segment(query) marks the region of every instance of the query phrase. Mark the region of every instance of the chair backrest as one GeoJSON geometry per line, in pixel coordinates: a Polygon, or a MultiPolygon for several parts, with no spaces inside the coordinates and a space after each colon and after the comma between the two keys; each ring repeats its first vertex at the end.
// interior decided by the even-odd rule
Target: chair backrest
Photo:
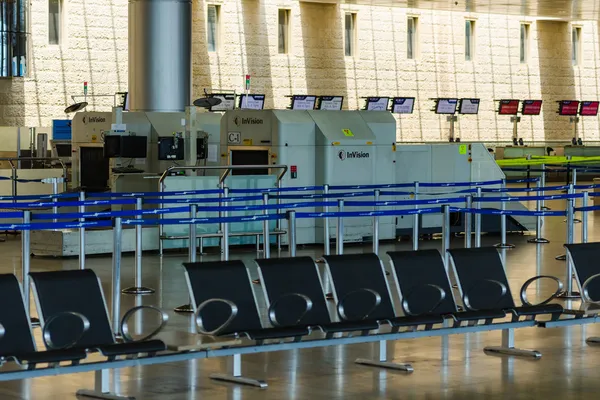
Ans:
{"type": "Polygon", "coordinates": [[[34,341],[31,330],[30,323],[25,309],[23,297],[20,285],[14,274],[0,274],[0,302],[3,306],[0,309],[0,322],[5,330],[4,336],[0,340],[0,356],[5,356],[33,352],[36,350],[34,341]]]}
{"type": "Polygon", "coordinates": [[[363,319],[376,320],[383,320],[395,317],[395,313],[383,267],[377,255],[369,253],[365,254],[337,255],[324,256],[327,268],[332,279],[333,294],[337,303],[344,302],[345,313],[350,321],[363,319]],[[374,307],[373,295],[366,290],[375,291],[381,298],[380,303],[374,307]]]}
{"type": "Polygon", "coordinates": [[[469,302],[464,306],[470,310],[479,310],[510,309],[515,307],[503,264],[497,249],[493,247],[480,247],[482,248],[458,249],[449,250],[457,281],[463,296],[468,295],[469,302]]]}
{"type": "MultiPolygon", "coordinates": [[[[209,300],[219,299],[231,302],[237,307],[237,313],[231,321],[219,334],[224,335],[262,328],[251,280],[248,272],[243,262],[239,260],[230,261],[183,263],[185,271],[193,307],[196,312],[198,306],[209,300]]],[[[223,302],[212,302],[201,311],[204,328],[208,331],[215,329],[227,321],[231,315],[231,308],[223,302]]]]}
{"type": "Polygon", "coordinates": [[[392,271],[399,292],[402,299],[402,306],[405,314],[411,315],[434,314],[444,315],[458,312],[448,276],[442,258],[437,250],[421,250],[419,251],[398,251],[388,252],[391,261],[392,271]],[[436,287],[441,289],[444,294],[443,300],[440,291],[436,287]]]}
{"type": "Polygon", "coordinates": [[[312,326],[327,324],[331,321],[317,268],[312,258],[308,257],[257,259],[258,270],[268,307],[273,307],[276,314],[276,319],[279,326],[307,325],[312,326]],[[295,295],[300,294],[311,300],[311,309],[306,312],[306,301],[295,295]]]}
{"type": "MultiPolygon", "coordinates": [[[[595,275],[600,274],[600,243],[584,243],[580,244],[564,244],[571,257],[578,285],[581,289],[584,283],[590,278],[595,275]]],[[[587,287],[587,291],[590,298],[595,300],[600,299],[600,280],[594,279],[587,287]]]]}
{"type": "MultiPolygon", "coordinates": [[[[74,347],[90,347],[116,343],[110,324],[104,297],[100,282],[96,274],[90,269],[83,270],[71,270],[30,273],[32,281],[41,323],[59,314],[73,312],[81,314],[87,318],[90,324],[89,328],[76,343],[74,347]]],[[[69,343],[73,338],[73,319],[65,318],[65,322],[59,321],[53,324],[51,331],[53,343],[69,343]]]]}

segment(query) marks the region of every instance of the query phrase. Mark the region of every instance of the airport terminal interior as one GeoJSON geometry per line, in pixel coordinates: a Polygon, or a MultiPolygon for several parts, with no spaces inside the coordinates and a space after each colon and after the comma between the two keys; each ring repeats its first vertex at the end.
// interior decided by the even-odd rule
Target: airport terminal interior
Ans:
{"type": "Polygon", "coordinates": [[[600,341],[600,234],[595,221],[600,211],[600,0],[36,0],[0,0],[0,399],[8,399],[386,399],[537,399],[549,397],[595,399],[599,391],[600,341]]]}

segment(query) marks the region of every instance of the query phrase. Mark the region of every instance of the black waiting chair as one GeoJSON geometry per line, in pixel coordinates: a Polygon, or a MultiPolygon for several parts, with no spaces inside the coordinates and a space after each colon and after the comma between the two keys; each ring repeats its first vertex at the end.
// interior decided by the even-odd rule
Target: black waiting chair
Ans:
{"type": "Polygon", "coordinates": [[[600,313],[600,266],[599,262],[600,256],[600,243],[584,243],[580,244],[566,244],[564,245],[572,260],[577,283],[581,291],[581,295],[583,303],[582,306],[587,312],[596,314],[600,313]]]}
{"type": "Polygon", "coordinates": [[[505,311],[512,314],[512,320],[517,322],[522,315],[528,319],[534,319],[539,315],[550,315],[552,320],[557,320],[564,311],[562,306],[558,304],[548,304],[562,292],[563,285],[560,280],[552,276],[537,276],[526,281],[521,290],[520,295],[523,305],[519,307],[515,305],[501,258],[496,248],[492,247],[483,247],[481,248],[459,249],[448,250],[450,254],[456,275],[457,282],[460,288],[464,306],[469,311],[505,311]],[[558,287],[557,291],[548,298],[536,305],[532,304],[528,301],[526,292],[529,285],[539,279],[551,279],[555,281],[558,287]]]}
{"type": "MultiPolygon", "coordinates": [[[[35,369],[37,364],[44,364],[57,365],[63,362],[69,362],[73,365],[78,365],[81,360],[86,358],[86,352],[79,349],[37,351],[28,315],[26,311],[20,285],[16,277],[12,274],[1,274],[0,279],[0,305],[0,323],[2,327],[2,334],[0,338],[0,362],[14,361],[20,365],[25,366],[29,369],[35,369]]],[[[85,319],[79,319],[79,327],[71,319],[72,332],[83,333],[87,326],[85,319]]],[[[78,319],[76,315],[70,316],[78,319]]]]}
{"type": "Polygon", "coordinates": [[[336,333],[361,331],[363,335],[379,328],[379,324],[375,321],[350,321],[332,322],[330,316],[316,264],[311,257],[297,257],[292,258],[262,259],[256,260],[259,274],[267,303],[269,320],[273,326],[306,326],[310,328],[317,328],[324,332],[329,337],[336,333]]]}
{"type": "Polygon", "coordinates": [[[327,268],[332,279],[333,292],[337,305],[338,314],[341,320],[350,322],[365,321],[376,322],[380,324],[388,323],[393,327],[392,331],[397,331],[401,327],[408,327],[413,330],[422,324],[427,329],[431,329],[433,325],[443,323],[443,317],[438,315],[409,315],[401,317],[396,316],[383,266],[377,255],[369,253],[363,254],[324,256],[327,268]]]}
{"type": "Polygon", "coordinates": [[[422,250],[418,251],[400,251],[388,252],[396,284],[401,297],[401,306],[405,315],[413,316],[424,315],[432,315],[441,316],[453,319],[455,328],[463,322],[473,324],[483,319],[486,324],[491,324],[494,319],[506,317],[506,313],[501,310],[469,311],[459,312],[453,295],[449,279],[440,253],[436,250],[422,250]]]}
{"type": "Polygon", "coordinates": [[[275,321],[277,317],[286,323],[276,323],[274,327],[266,328],[262,325],[249,273],[241,260],[228,261],[193,263],[184,263],[186,277],[198,328],[200,333],[218,336],[245,336],[258,342],[270,339],[292,338],[296,341],[309,334],[311,330],[306,326],[297,326],[288,322],[301,319],[310,309],[310,304],[301,297],[302,304],[297,310],[299,315],[291,316],[291,311],[287,309],[288,315],[279,314],[270,320],[275,321]]]}
{"type": "Polygon", "coordinates": [[[112,330],[100,281],[91,269],[77,270],[31,273],[32,283],[47,347],[52,348],[70,347],[90,351],[98,351],[112,361],[119,356],[135,357],[141,354],[152,356],[158,352],[166,350],[166,346],[161,340],[149,340],[163,328],[167,321],[167,315],[155,307],[145,306],[134,307],[125,314],[122,320],[120,329],[125,342],[117,342],[112,330]],[[134,313],[147,308],[161,314],[161,326],[143,339],[135,341],[129,335],[127,321],[134,313]],[[52,317],[64,313],[74,313],[85,316],[89,322],[89,328],[76,342],[72,344],[72,325],[52,317]]]}

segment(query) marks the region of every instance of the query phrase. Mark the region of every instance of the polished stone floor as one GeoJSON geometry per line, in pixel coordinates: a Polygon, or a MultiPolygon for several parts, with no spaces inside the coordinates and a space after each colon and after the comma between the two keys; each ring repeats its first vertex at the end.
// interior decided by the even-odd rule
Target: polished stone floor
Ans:
{"type": "MultiPolygon", "coordinates": [[[[485,345],[500,345],[501,334],[497,332],[449,336],[447,347],[442,347],[442,338],[405,340],[388,344],[388,355],[395,360],[412,363],[415,370],[411,375],[361,366],[352,363],[358,357],[374,357],[377,351],[376,344],[355,345],[252,355],[242,357],[244,375],[269,381],[269,388],[265,390],[210,381],[209,373],[227,371],[228,359],[212,359],[121,370],[116,383],[120,392],[142,399],[180,400],[205,399],[362,399],[540,399],[544,398],[595,399],[600,391],[600,347],[590,347],[585,344],[585,337],[600,334],[600,326],[550,329],[528,328],[516,332],[516,342],[519,347],[538,349],[544,356],[537,361],[486,356],[482,350],[485,345]]],[[[515,301],[521,284],[528,278],[541,273],[565,277],[565,262],[555,261],[555,256],[562,253],[566,226],[562,217],[546,218],[543,234],[552,243],[543,245],[527,244],[528,236],[510,235],[509,240],[517,247],[506,252],[506,264],[515,301]]],[[[186,260],[186,254],[166,254],[162,259],[156,254],[143,255],[143,284],[157,289],[156,294],[142,297],[143,304],[156,305],[170,312],[169,330],[190,330],[191,320],[189,316],[175,314],[171,309],[187,302],[188,298],[181,263],[186,260]]],[[[93,388],[94,373],[71,375],[0,383],[0,399],[74,399],[78,388],[93,388]]],[[[9,237],[6,243],[0,243],[2,273],[13,272],[20,276],[20,239],[9,237]]],[[[108,302],[110,298],[111,257],[89,257],[87,265],[101,276],[108,302]]],[[[77,268],[77,260],[32,258],[32,271],[38,271],[77,268]]],[[[123,288],[132,285],[134,258],[127,254],[123,260],[123,288]]],[[[257,255],[252,249],[233,250],[230,257],[250,261],[257,255]]],[[[381,254],[390,249],[409,249],[409,241],[382,245],[381,254]]],[[[552,286],[540,285],[532,289],[531,296],[535,298],[551,292],[552,286]]],[[[590,214],[590,241],[600,240],[600,229],[594,227],[594,217],[590,214]]],[[[441,240],[421,241],[421,248],[441,248],[441,240]]],[[[123,310],[134,305],[135,297],[123,295],[123,310]]],[[[301,249],[300,254],[320,256],[321,248],[301,249]]],[[[346,252],[370,251],[370,247],[346,246],[346,252]]],[[[498,237],[486,236],[483,240],[484,245],[498,242],[498,237]]],[[[549,202],[553,209],[564,209],[564,202],[549,202]]],[[[451,242],[454,247],[462,246],[462,239],[456,238],[451,242]]],[[[580,237],[581,224],[576,224],[576,242],[580,237]]],[[[569,307],[578,307],[578,302],[563,302],[569,307]]],[[[41,346],[39,329],[35,331],[41,346]]],[[[257,285],[257,296],[262,293],[257,285]]]]}

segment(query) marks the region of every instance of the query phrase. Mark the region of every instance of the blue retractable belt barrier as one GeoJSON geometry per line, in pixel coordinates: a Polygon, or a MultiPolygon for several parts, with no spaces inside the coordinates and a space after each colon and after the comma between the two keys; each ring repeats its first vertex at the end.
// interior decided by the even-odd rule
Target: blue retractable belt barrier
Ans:
{"type": "Polygon", "coordinates": [[[92,228],[97,227],[111,227],[113,223],[109,220],[104,221],[97,221],[75,222],[67,222],[45,223],[19,224],[0,224],[0,230],[15,230],[19,231],[30,230],[44,230],[67,229],[92,228]]]}
{"type": "Polygon", "coordinates": [[[179,218],[181,219],[173,218],[151,219],[126,219],[122,220],[122,225],[139,225],[143,226],[164,225],[178,225],[201,224],[231,223],[238,222],[247,222],[271,220],[277,220],[286,218],[286,214],[260,214],[262,215],[246,216],[216,217],[196,218],[179,218]]]}
{"type": "Polygon", "coordinates": [[[422,187],[462,187],[485,186],[501,185],[504,182],[501,180],[495,180],[493,181],[471,182],[462,182],[440,183],[420,183],[419,186],[422,187]]]}
{"type": "Polygon", "coordinates": [[[134,197],[171,197],[178,196],[209,195],[222,194],[224,190],[220,189],[208,189],[206,190],[191,190],[179,191],[157,192],[143,192],[121,193],[98,193],[90,194],[87,198],[111,198],[134,197]]]}
{"type": "Polygon", "coordinates": [[[566,216],[566,211],[540,211],[518,210],[508,210],[486,209],[460,208],[449,207],[451,212],[463,212],[475,214],[490,215],[504,215],[527,216],[566,216]]]}
{"type": "Polygon", "coordinates": [[[253,201],[262,200],[263,196],[241,196],[222,198],[215,197],[213,198],[204,198],[200,199],[198,198],[186,199],[148,199],[143,202],[146,204],[192,204],[228,202],[245,201],[253,201]]]}
{"type": "Polygon", "coordinates": [[[229,192],[232,193],[240,193],[244,194],[251,193],[268,193],[291,192],[295,192],[316,191],[320,191],[325,188],[322,186],[307,186],[305,187],[291,187],[273,188],[259,189],[261,188],[245,189],[230,189],[229,192]]]}
{"type": "Polygon", "coordinates": [[[474,198],[473,201],[480,202],[506,202],[525,201],[548,200],[570,199],[577,198],[582,198],[583,194],[567,194],[555,195],[533,196],[514,196],[492,197],[482,197],[474,198]]]}
{"type": "Polygon", "coordinates": [[[374,189],[397,188],[406,188],[415,187],[414,183],[404,183],[400,184],[381,184],[375,185],[377,184],[369,185],[347,185],[329,186],[329,189],[334,191],[341,190],[353,190],[374,189]]]}
{"type": "Polygon", "coordinates": [[[486,193],[490,193],[497,192],[495,193],[508,192],[525,192],[548,191],[554,191],[565,190],[569,188],[569,185],[564,185],[560,186],[553,186],[537,188],[495,188],[491,189],[485,188],[480,190],[486,193]]]}
{"type": "Polygon", "coordinates": [[[380,201],[376,202],[372,201],[345,201],[344,204],[346,206],[367,207],[384,206],[400,206],[423,205],[439,204],[458,203],[464,203],[465,199],[461,197],[457,197],[453,198],[430,199],[420,200],[410,200],[388,201],[380,201]]]}
{"type": "Polygon", "coordinates": [[[74,198],[78,198],[80,194],[76,193],[62,193],[58,194],[36,195],[29,195],[7,196],[0,196],[0,201],[10,201],[31,200],[46,200],[51,199],[74,198]]]}
{"type": "Polygon", "coordinates": [[[347,211],[343,212],[313,212],[315,213],[297,212],[296,216],[297,219],[314,218],[323,218],[327,217],[331,218],[342,217],[361,217],[384,216],[394,216],[407,215],[422,214],[441,213],[441,207],[436,207],[434,208],[408,209],[409,210],[388,210],[356,212],[347,211]]]}

